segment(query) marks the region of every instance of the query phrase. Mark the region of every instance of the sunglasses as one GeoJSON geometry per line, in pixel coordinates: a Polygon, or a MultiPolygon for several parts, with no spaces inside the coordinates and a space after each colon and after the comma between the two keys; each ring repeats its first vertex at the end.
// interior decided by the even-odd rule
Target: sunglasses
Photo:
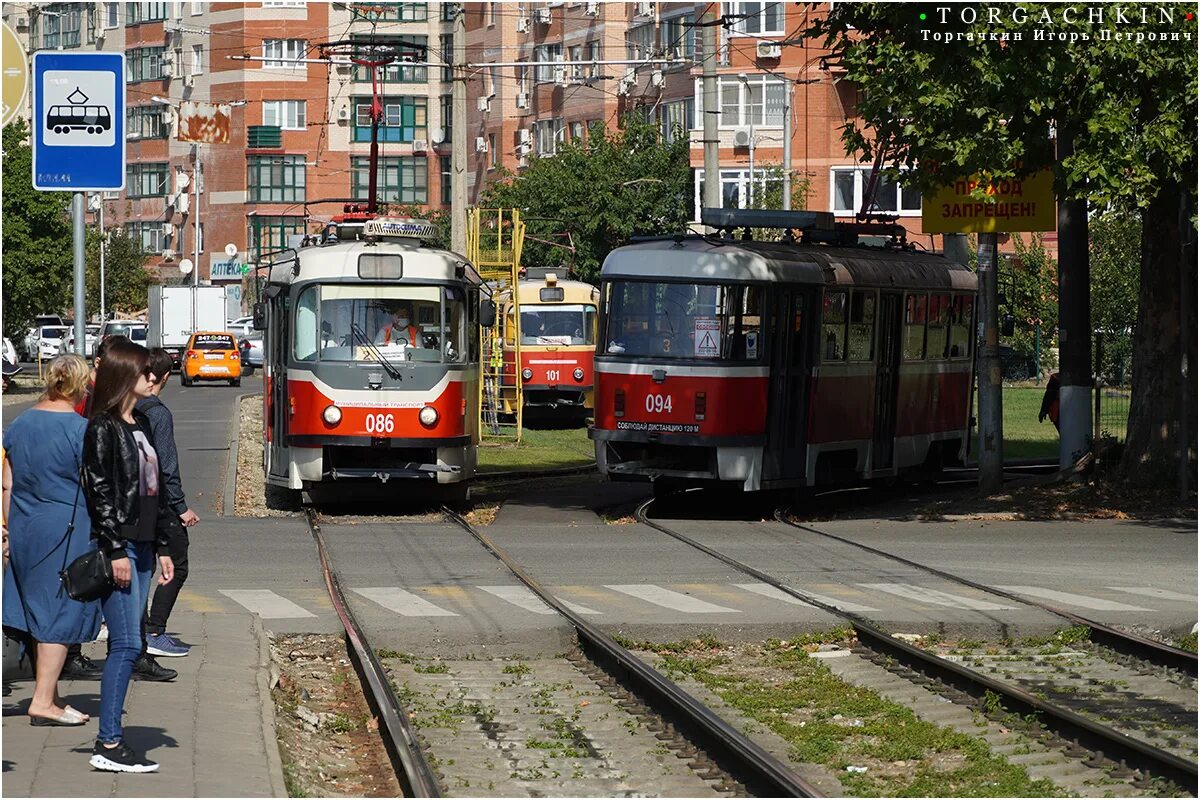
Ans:
{"type": "Polygon", "coordinates": [[[156,384],[161,380],[156,376],[154,375],[149,367],[148,367],[143,370],[142,374],[147,380],[151,385],[156,384]]]}

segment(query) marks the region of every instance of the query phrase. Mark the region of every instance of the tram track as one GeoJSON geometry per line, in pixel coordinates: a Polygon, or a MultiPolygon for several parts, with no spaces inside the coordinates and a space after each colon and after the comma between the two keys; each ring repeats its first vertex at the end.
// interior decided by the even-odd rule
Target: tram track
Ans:
{"type": "MultiPolygon", "coordinates": [[[[823,610],[847,622],[857,637],[861,654],[953,702],[966,702],[995,713],[1002,707],[1004,716],[1018,722],[1037,721],[1031,735],[1040,740],[1052,739],[1052,748],[1062,750],[1064,758],[1080,760],[1089,767],[1105,768],[1112,779],[1128,781],[1136,788],[1151,787],[1150,778],[1168,782],[1193,796],[1197,791],[1195,739],[1185,734],[1188,723],[1195,730],[1195,704],[1185,707],[1173,704],[1156,718],[1167,731],[1162,737],[1139,736],[1120,720],[1124,715],[1153,713],[1155,703],[1136,693],[1107,692],[1108,707],[1104,713],[1088,715],[1069,707],[1063,697],[1078,687],[1058,683],[1036,670],[1014,679],[1013,669],[984,670],[967,667],[968,658],[948,659],[899,639],[865,616],[832,605],[795,588],[768,573],[650,518],[647,512],[655,501],[649,499],[635,511],[636,521],[688,545],[800,601],[823,610]]],[[[1107,649],[1126,661],[1126,678],[1149,673],[1182,683],[1195,694],[1195,656],[1076,616],[1068,615],[1073,623],[1106,630],[1097,648],[1101,657],[1107,649]]],[[[988,592],[993,588],[929,568],[941,577],[988,592]]],[[[1059,611],[1008,593],[997,592],[1008,598],[1054,613],[1059,611]]],[[[1080,671],[1066,673],[1074,681],[1088,681],[1080,671]]],[[[886,559],[894,557],[884,551],[865,548],[886,559]]],[[[924,569],[924,565],[897,558],[910,566],[924,569]]]]}
{"type": "MultiPolygon", "coordinates": [[[[664,776],[674,782],[667,791],[692,796],[824,796],[820,791],[657,670],[556,598],[495,542],[454,511],[444,508],[445,517],[468,533],[573,629],[577,645],[563,656],[524,664],[482,662],[472,658],[419,669],[400,663],[388,669],[383,663],[390,655],[374,649],[346,599],[314,510],[308,507],[305,514],[318,551],[326,586],[345,632],[349,651],[371,708],[380,717],[379,731],[405,792],[413,796],[497,793],[496,784],[467,780],[459,729],[468,726],[483,750],[496,757],[495,775],[517,790],[541,777],[560,777],[569,762],[572,778],[589,781],[586,789],[604,794],[655,794],[662,791],[664,776]],[[652,767],[663,763],[663,775],[632,774],[632,769],[652,767]],[[423,698],[437,697],[436,705],[413,709],[423,698]],[[539,749],[540,764],[530,762],[528,749],[539,749]],[[622,720],[621,736],[611,736],[615,719],[622,720]],[[636,752],[638,744],[654,746],[654,753],[636,752]],[[588,696],[587,701],[568,707],[575,696],[588,696]],[[539,740],[550,729],[557,739],[539,740]],[[594,704],[586,719],[579,711],[594,704]]],[[[545,793],[545,787],[526,786],[531,797],[545,793]]]]}

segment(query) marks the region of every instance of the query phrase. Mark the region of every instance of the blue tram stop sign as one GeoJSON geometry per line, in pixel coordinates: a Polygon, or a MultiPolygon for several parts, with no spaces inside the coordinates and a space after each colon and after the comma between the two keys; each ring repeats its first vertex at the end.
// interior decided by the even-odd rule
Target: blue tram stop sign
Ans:
{"type": "Polygon", "coordinates": [[[119,53],[38,52],[33,55],[33,88],[32,165],[34,189],[45,191],[118,191],[124,188],[126,156],[125,147],[125,56],[119,53]]]}

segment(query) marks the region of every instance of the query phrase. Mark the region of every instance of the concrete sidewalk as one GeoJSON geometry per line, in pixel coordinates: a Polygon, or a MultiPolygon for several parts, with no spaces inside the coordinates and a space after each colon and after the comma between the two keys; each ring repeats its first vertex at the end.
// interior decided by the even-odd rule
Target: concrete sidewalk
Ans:
{"type": "MultiPolygon", "coordinates": [[[[82,727],[31,727],[25,712],[34,686],[28,671],[14,672],[6,650],[3,734],[3,789],[6,796],[131,797],[286,796],[280,756],[275,736],[273,704],[269,690],[269,644],[260,620],[256,616],[215,613],[177,613],[171,619],[180,639],[194,646],[187,658],[162,658],[160,662],[180,672],[173,683],[132,682],[126,703],[125,737],[129,744],[160,764],[159,772],[147,774],[117,774],[94,771],[88,762],[99,724],[99,681],[64,681],[59,686],[65,700],[93,718],[82,727]]],[[[85,644],[85,653],[99,661],[105,657],[104,643],[85,644]]]]}

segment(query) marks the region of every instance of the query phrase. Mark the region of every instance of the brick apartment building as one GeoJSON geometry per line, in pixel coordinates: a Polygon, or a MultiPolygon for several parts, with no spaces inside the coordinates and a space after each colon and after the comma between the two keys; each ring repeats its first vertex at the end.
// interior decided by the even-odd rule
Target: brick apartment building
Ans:
{"type": "MultiPolygon", "coordinates": [[[[367,199],[371,70],[348,63],[294,63],[297,58],[317,59],[319,43],[388,35],[411,45],[415,63],[394,64],[379,71],[384,121],[380,134],[379,197],[385,201],[435,208],[448,207],[452,124],[466,124],[469,204],[503,167],[518,172],[535,158],[552,156],[563,143],[585,138],[592,124],[614,125],[631,112],[660,124],[664,137],[690,136],[696,208],[704,179],[700,115],[702,29],[696,26],[707,4],[686,2],[467,2],[467,119],[451,120],[451,71],[435,65],[451,59],[454,3],[321,3],[298,0],[264,0],[257,2],[172,2],[4,3],[3,18],[35,50],[125,51],[127,62],[128,172],[125,192],[105,196],[105,224],[124,227],[141,240],[163,279],[180,280],[177,264],[195,249],[195,178],[199,173],[200,279],[239,282],[221,267],[227,242],[235,244],[243,261],[286,245],[290,235],[316,230],[349,199],[367,199]],[[186,100],[233,104],[230,144],[194,145],[175,141],[175,109],[186,100]]],[[[747,206],[782,169],[785,92],[792,91],[792,169],[805,206],[850,218],[860,206],[867,170],[844,155],[838,128],[854,115],[857,89],[821,59],[827,52],[799,38],[811,9],[794,3],[719,3],[728,24],[718,28],[721,187],[725,205],[747,206]]],[[[890,183],[879,192],[879,209],[899,215],[912,234],[920,231],[920,194],[890,183]]]]}

